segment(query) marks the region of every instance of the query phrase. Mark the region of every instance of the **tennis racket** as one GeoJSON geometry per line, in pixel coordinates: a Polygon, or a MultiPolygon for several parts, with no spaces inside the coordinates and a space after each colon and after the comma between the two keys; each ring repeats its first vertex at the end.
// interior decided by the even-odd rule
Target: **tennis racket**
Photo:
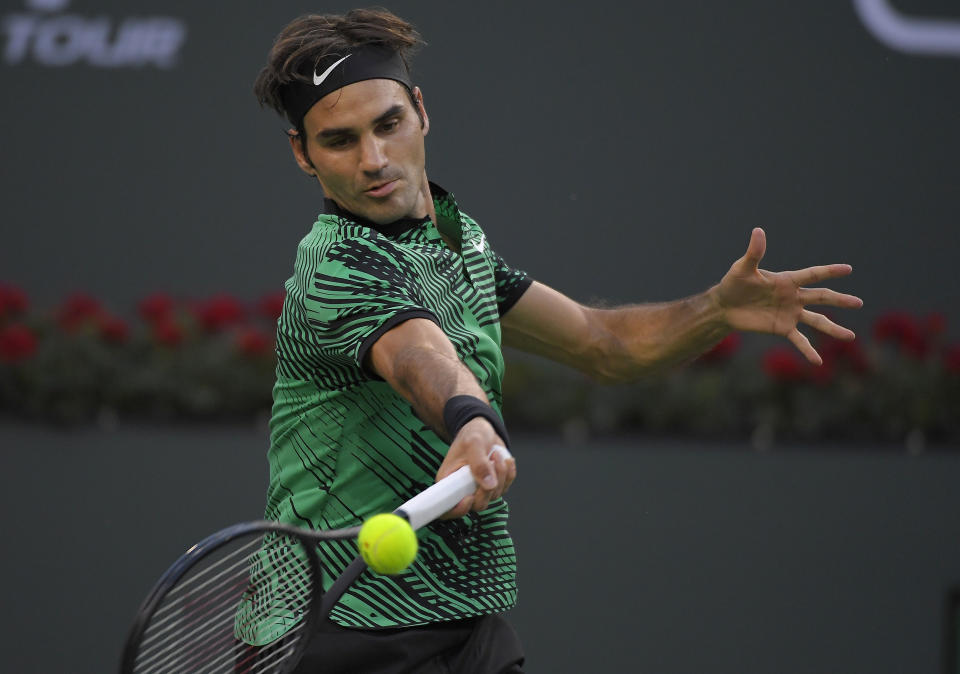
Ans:
{"type": "MultiPolygon", "coordinates": [[[[124,648],[120,674],[268,674],[290,673],[296,666],[317,627],[366,565],[358,555],[325,593],[316,548],[319,541],[356,539],[361,527],[324,531],[309,530],[269,521],[256,521],[233,525],[215,533],[190,548],[163,574],[138,611],[124,648]]],[[[464,466],[404,503],[394,512],[406,518],[415,530],[433,521],[477,489],[468,465],[464,466]]],[[[507,449],[496,446],[491,454],[498,452],[509,458],[507,449]]]]}

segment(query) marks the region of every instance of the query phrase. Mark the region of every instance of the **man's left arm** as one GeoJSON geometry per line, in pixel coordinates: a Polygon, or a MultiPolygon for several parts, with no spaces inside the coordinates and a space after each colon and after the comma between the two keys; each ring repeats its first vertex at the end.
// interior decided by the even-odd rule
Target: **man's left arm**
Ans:
{"type": "Polygon", "coordinates": [[[859,298],[824,288],[812,288],[807,286],[850,274],[850,265],[836,264],[783,272],[771,272],[758,268],[766,248],[764,230],[755,228],[745,255],[736,261],[718,284],[701,294],[676,301],[605,309],[584,306],[541,284],[534,283],[501,320],[505,344],[570,365],[600,380],[627,381],[680,364],[701,354],[733,330],[771,333],[786,337],[812,363],[821,365],[822,359],[797,326],[802,323],[837,339],[854,340],[854,332],[805,307],[812,305],[858,308],[863,304],[859,298]]]}

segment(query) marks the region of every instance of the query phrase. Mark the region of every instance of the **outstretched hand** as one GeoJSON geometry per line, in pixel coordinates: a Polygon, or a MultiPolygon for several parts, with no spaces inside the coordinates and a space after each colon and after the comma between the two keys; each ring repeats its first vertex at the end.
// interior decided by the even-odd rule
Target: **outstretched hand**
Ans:
{"type": "Polygon", "coordinates": [[[852,331],[835,323],[822,314],[805,309],[807,305],[819,305],[846,308],[860,308],[863,303],[860,298],[824,288],[811,288],[806,286],[850,274],[853,268],[845,263],[811,267],[795,271],[773,272],[760,269],[759,264],[765,253],[766,244],[765,233],[761,228],[754,228],[746,254],[736,261],[712,292],[731,329],[777,334],[785,337],[813,364],[822,365],[822,359],[805,335],[799,331],[798,324],[803,323],[832,337],[843,340],[852,340],[856,337],[852,331]]]}

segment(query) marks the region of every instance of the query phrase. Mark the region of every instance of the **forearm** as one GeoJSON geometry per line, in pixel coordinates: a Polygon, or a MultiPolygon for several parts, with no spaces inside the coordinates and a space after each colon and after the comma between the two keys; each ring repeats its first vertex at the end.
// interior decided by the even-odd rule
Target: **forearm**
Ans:
{"type": "Polygon", "coordinates": [[[671,302],[620,307],[611,309],[592,308],[587,310],[587,317],[593,326],[596,341],[581,369],[600,379],[611,381],[629,381],[644,375],[658,372],[690,360],[706,351],[730,331],[720,307],[711,290],[694,296],[671,302]]]}
{"type": "Polygon", "coordinates": [[[471,371],[457,358],[455,353],[441,353],[429,347],[411,346],[397,353],[394,362],[394,369],[390,381],[395,390],[412,404],[419,417],[447,440],[452,440],[445,426],[443,414],[445,405],[453,396],[470,395],[486,402],[488,398],[471,371]]]}
{"type": "Polygon", "coordinates": [[[444,421],[444,409],[449,400],[456,396],[467,395],[488,403],[488,397],[469,368],[459,359],[453,346],[434,323],[425,319],[413,319],[403,323],[380,338],[371,349],[368,365],[388,383],[399,394],[412,404],[418,416],[448,441],[452,439],[444,421]]]}
{"type": "Polygon", "coordinates": [[[506,433],[501,420],[495,420],[496,414],[489,406],[486,395],[469,369],[452,354],[447,354],[428,347],[414,346],[397,353],[394,362],[398,365],[390,382],[398,392],[411,402],[419,417],[434,429],[440,437],[450,443],[450,447],[436,474],[436,479],[440,480],[463,465],[469,465],[478,489],[474,493],[460,501],[446,516],[459,518],[471,510],[481,511],[505,492],[516,477],[516,465],[512,458],[506,459],[501,456],[490,459],[497,445],[506,446],[506,433]],[[446,415],[447,410],[460,404],[463,414],[446,415]],[[486,408],[477,415],[476,407],[486,408]],[[458,399],[457,395],[471,398],[458,399]]]}
{"type": "Polygon", "coordinates": [[[380,337],[370,349],[367,364],[397,392],[412,404],[418,416],[451,445],[436,475],[439,480],[463,465],[469,465],[479,488],[474,494],[464,499],[450,512],[449,516],[460,516],[471,510],[484,510],[492,500],[500,497],[516,477],[516,467],[513,459],[490,458],[493,448],[506,443],[506,432],[501,419],[489,405],[488,397],[469,368],[460,361],[452,344],[435,323],[422,317],[403,322],[380,337]]]}
{"type": "Polygon", "coordinates": [[[715,288],[698,295],[673,302],[619,307],[610,309],[585,306],[536,281],[501,321],[504,344],[566,364],[602,381],[629,381],[685,361],[705,351],[729,332],[724,313],[715,298],[715,288]]]}

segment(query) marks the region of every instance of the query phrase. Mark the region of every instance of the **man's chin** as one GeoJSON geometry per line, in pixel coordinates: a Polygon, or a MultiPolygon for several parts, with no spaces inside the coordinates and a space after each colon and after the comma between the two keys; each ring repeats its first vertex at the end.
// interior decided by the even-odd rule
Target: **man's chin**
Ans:
{"type": "Polygon", "coordinates": [[[394,202],[394,200],[378,200],[366,199],[364,204],[358,205],[363,212],[355,212],[353,213],[379,225],[385,225],[407,217],[414,217],[411,213],[412,208],[405,204],[394,202]]]}

